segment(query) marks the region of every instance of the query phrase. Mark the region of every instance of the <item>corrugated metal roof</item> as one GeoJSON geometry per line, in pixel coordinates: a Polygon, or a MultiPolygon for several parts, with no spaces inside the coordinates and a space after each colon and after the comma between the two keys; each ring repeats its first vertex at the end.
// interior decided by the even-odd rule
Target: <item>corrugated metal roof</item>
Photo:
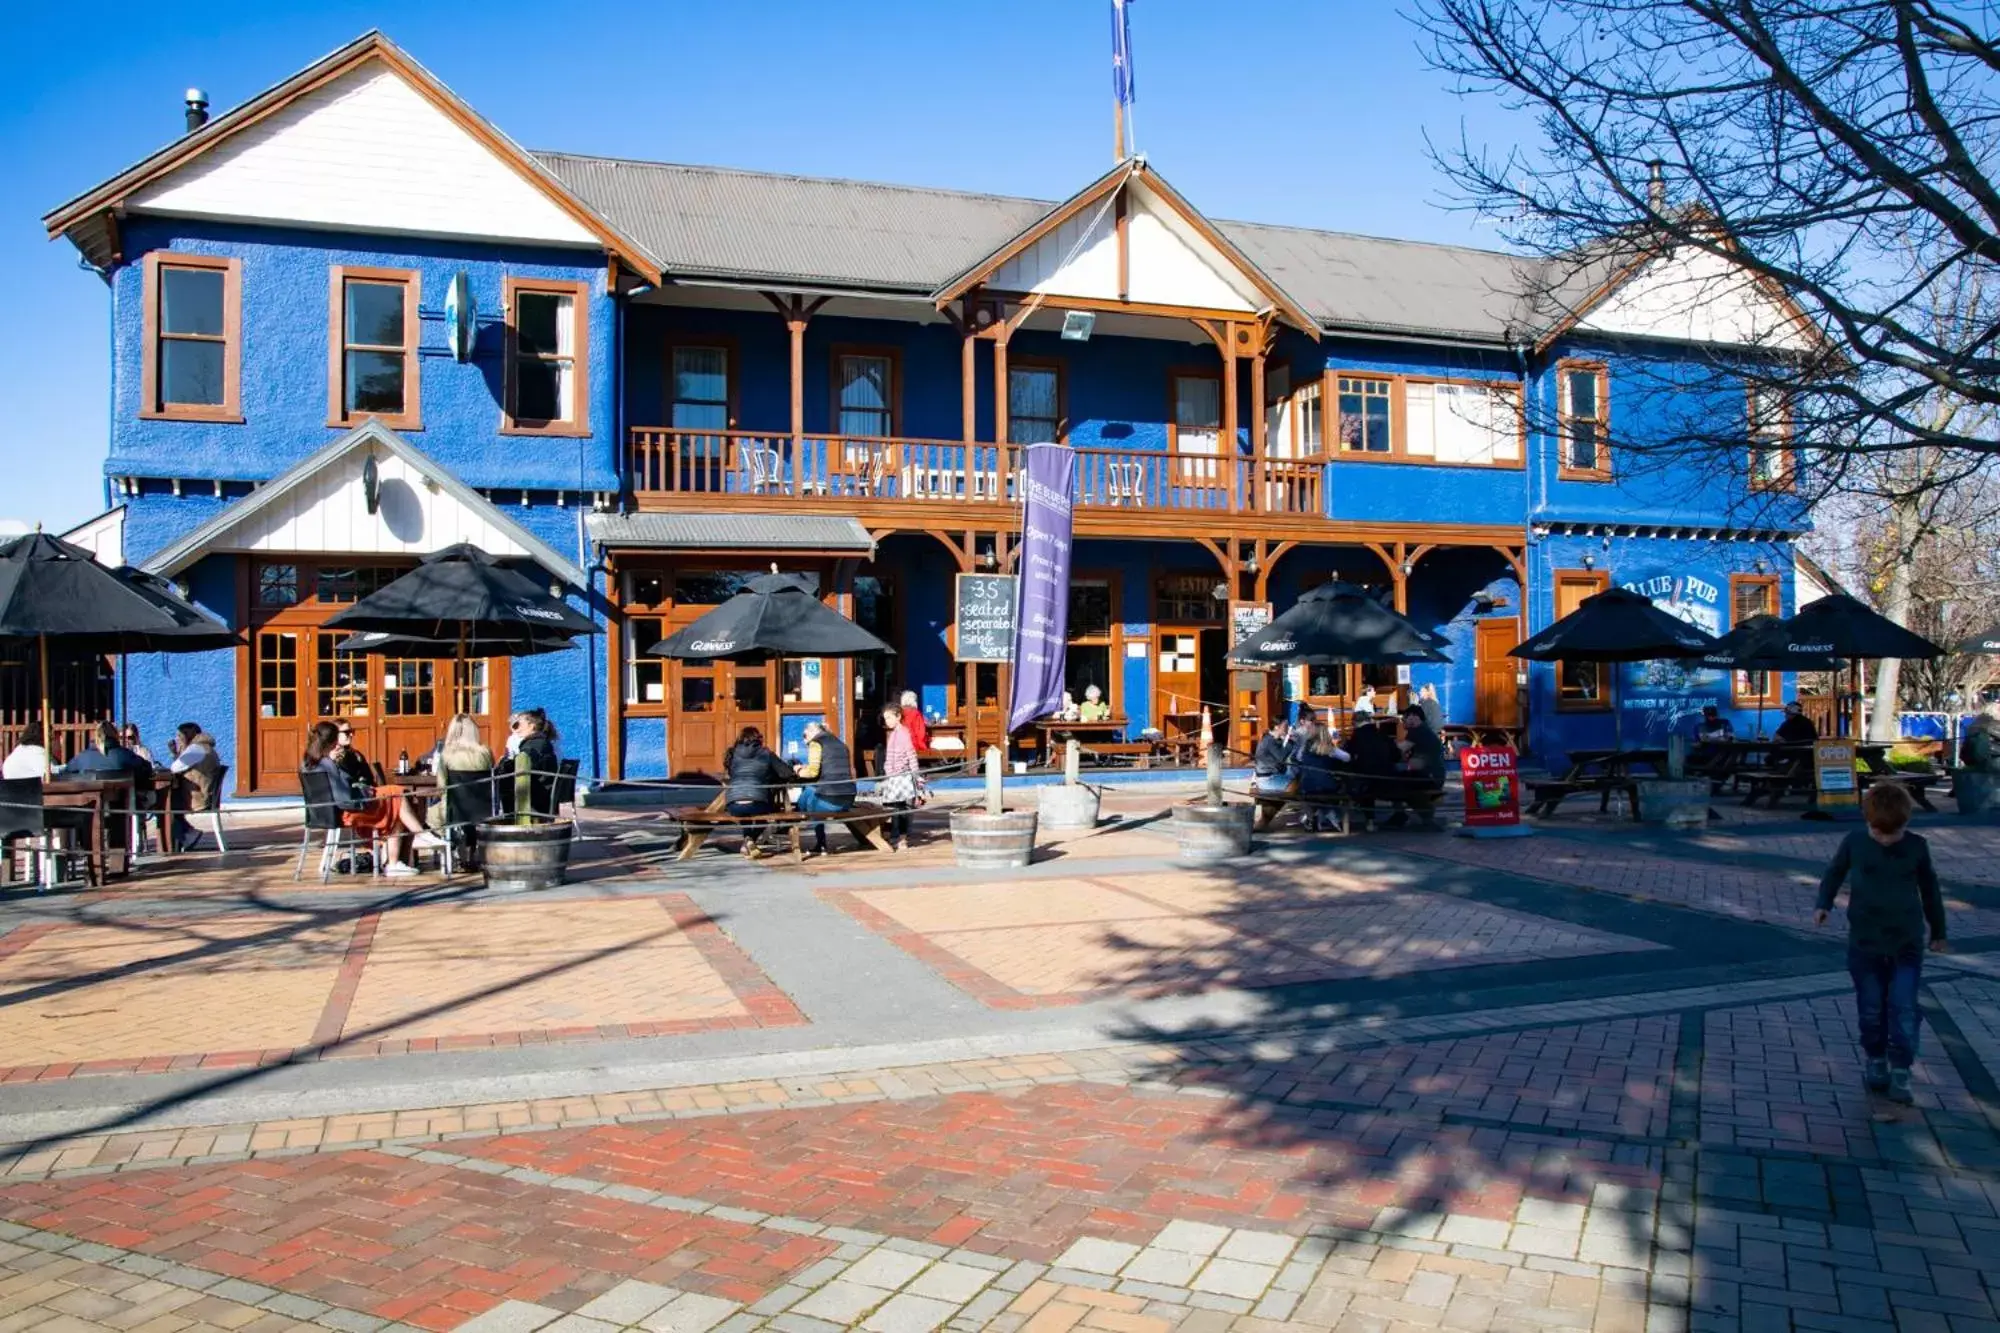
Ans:
{"type": "MultiPolygon", "coordinates": [[[[645,246],[672,274],[929,293],[968,269],[1057,205],[1050,201],[922,188],[543,152],[536,158],[606,219],[645,246]]],[[[1535,262],[1491,251],[1251,223],[1217,222],[1216,227],[1326,327],[1506,340],[1523,322],[1522,298],[1535,262]]]]}
{"type": "Polygon", "coordinates": [[[795,550],[823,550],[873,553],[875,543],[861,523],[852,517],[833,515],[790,515],[643,513],[624,515],[601,513],[588,516],[587,527],[592,539],[608,547],[795,550]]]}

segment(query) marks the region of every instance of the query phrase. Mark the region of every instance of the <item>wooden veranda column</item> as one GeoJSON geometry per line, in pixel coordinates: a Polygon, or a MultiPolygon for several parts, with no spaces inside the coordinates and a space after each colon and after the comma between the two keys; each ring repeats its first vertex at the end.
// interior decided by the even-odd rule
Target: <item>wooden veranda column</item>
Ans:
{"type": "Polygon", "coordinates": [[[811,317],[830,299],[822,296],[809,301],[798,295],[783,296],[767,292],[766,296],[784,320],[789,338],[789,371],[790,431],[795,457],[803,439],[804,429],[803,366],[803,338],[811,317]]]}
{"type": "Polygon", "coordinates": [[[993,333],[994,355],[994,440],[996,445],[1004,445],[1008,439],[1009,421],[1008,384],[1008,346],[1013,326],[1004,321],[996,325],[993,333]]]}
{"type": "Polygon", "coordinates": [[[1221,347],[1222,427],[1219,452],[1221,465],[1229,486],[1229,508],[1233,511],[1239,509],[1240,492],[1236,484],[1237,470],[1238,385],[1236,344],[1239,326],[1232,322],[1224,324],[1224,336],[1221,347]]]}

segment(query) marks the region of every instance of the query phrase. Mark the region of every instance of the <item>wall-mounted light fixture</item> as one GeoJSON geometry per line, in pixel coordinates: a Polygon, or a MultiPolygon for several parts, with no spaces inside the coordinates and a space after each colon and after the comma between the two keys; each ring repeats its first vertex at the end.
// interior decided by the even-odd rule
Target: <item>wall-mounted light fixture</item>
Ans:
{"type": "Polygon", "coordinates": [[[1065,313],[1062,324],[1060,338],[1065,341],[1085,342],[1090,339],[1094,330],[1096,314],[1090,311],[1071,310],[1065,313]]]}
{"type": "Polygon", "coordinates": [[[1581,558],[1581,562],[1586,570],[1590,570],[1594,569],[1596,561],[1595,554],[1586,551],[1581,558]]]}

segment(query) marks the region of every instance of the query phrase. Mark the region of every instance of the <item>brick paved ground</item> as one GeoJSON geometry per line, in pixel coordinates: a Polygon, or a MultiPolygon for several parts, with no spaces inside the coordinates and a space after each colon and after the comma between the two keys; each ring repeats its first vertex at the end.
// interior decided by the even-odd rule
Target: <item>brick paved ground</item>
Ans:
{"type": "MultiPolygon", "coordinates": [[[[1831,835],[1765,820],[1735,822],[1682,844],[1589,821],[1509,845],[1399,836],[1341,843],[1287,835],[1252,866],[1195,872],[1164,863],[1162,834],[1141,820],[1080,841],[1029,878],[949,874],[938,851],[750,867],[727,855],[645,877],[645,821],[607,821],[607,853],[577,890],[525,902],[422,891],[400,900],[309,886],[253,911],[281,849],[249,855],[247,883],[0,907],[0,1124],[34,1140],[0,1152],[0,1330],[520,1329],[924,1333],[1287,1333],[1296,1330],[2000,1329],[1988,1276],[2000,1264],[2000,955],[1932,960],[1915,1107],[1897,1108],[1861,1090],[1837,932],[1800,929],[1800,898],[1831,835]],[[329,1064],[257,1102],[260,1062],[304,1052],[375,1056],[329,1064]],[[556,1092],[455,1101],[469,1059],[497,1075],[479,1086],[556,1092]],[[240,1085],[194,1086],[204,1062],[235,1067],[240,1085]],[[159,1095],[151,1118],[120,1109],[159,1095]]],[[[1959,874],[1954,935],[1988,935],[1990,830],[1942,828],[1932,841],[1959,874]]]]}

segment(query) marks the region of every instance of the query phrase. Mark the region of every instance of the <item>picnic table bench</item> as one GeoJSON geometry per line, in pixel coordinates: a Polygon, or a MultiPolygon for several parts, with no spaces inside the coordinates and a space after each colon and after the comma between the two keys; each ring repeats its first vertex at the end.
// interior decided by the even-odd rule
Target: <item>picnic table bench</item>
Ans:
{"type": "Polygon", "coordinates": [[[754,815],[733,814],[712,804],[706,807],[675,810],[674,815],[687,834],[675,860],[684,862],[695,856],[715,832],[730,827],[742,828],[747,838],[762,830],[778,829],[785,832],[794,861],[804,861],[801,832],[808,824],[839,823],[864,847],[885,851],[890,849],[878,826],[893,813],[881,805],[858,803],[841,812],[807,811],[792,809],[754,815]]]}
{"type": "Polygon", "coordinates": [[[1427,823],[1433,817],[1436,805],[1443,799],[1444,787],[1415,774],[1369,774],[1339,773],[1333,793],[1308,796],[1297,793],[1296,786],[1279,793],[1256,792],[1253,797],[1257,810],[1254,826],[1259,830],[1268,829],[1288,806],[1296,805],[1337,814],[1341,834],[1349,834],[1354,807],[1379,800],[1400,801],[1420,810],[1427,823]]]}
{"type": "Polygon", "coordinates": [[[1571,767],[1561,778],[1528,781],[1530,800],[1524,813],[1533,816],[1552,816],[1567,797],[1594,793],[1600,795],[1600,813],[1607,812],[1611,795],[1622,793],[1626,796],[1632,819],[1639,819],[1638,788],[1632,769],[1638,766],[1650,767],[1656,773],[1665,771],[1668,755],[1663,747],[1610,750],[1576,750],[1570,752],[1571,767]]]}

